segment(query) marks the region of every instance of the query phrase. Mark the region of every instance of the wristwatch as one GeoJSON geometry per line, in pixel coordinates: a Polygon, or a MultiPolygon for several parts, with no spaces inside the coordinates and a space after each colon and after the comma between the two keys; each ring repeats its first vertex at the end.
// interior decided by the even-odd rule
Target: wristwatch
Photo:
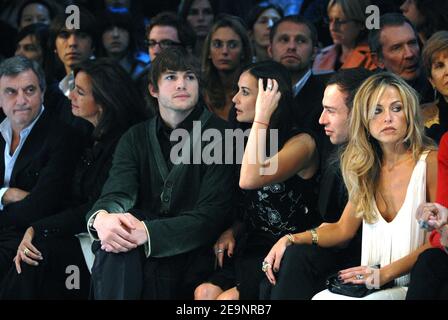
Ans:
{"type": "Polygon", "coordinates": [[[90,219],[88,223],[88,229],[94,232],[96,232],[96,230],[93,225],[96,217],[98,215],[96,215],[90,219]]]}

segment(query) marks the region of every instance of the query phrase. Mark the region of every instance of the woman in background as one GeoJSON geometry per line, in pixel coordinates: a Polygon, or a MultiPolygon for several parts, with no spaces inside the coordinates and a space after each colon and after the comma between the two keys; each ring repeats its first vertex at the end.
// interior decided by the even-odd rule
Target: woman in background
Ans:
{"type": "Polygon", "coordinates": [[[213,25],[205,40],[202,57],[202,70],[205,83],[204,98],[209,110],[213,112],[223,119],[228,121],[229,112],[232,106],[232,98],[236,92],[236,84],[242,68],[252,61],[252,51],[247,32],[241,19],[235,16],[223,15],[213,25]]]}
{"type": "Polygon", "coordinates": [[[363,67],[372,71],[376,66],[372,60],[370,50],[367,41],[367,31],[365,24],[367,16],[365,11],[367,6],[371,4],[370,0],[330,0],[327,7],[328,17],[328,23],[331,36],[333,40],[333,45],[323,48],[316,58],[313,65],[313,71],[317,72],[322,71],[336,71],[342,68],[350,68],[363,67]]]}

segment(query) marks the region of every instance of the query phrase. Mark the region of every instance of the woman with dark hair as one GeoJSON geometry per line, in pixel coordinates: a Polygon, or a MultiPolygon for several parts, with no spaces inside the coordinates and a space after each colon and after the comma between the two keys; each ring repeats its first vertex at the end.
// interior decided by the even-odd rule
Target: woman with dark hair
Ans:
{"type": "Polygon", "coordinates": [[[333,45],[323,48],[316,58],[313,65],[313,71],[336,71],[342,68],[350,68],[363,67],[372,71],[376,66],[372,60],[371,53],[367,41],[367,37],[368,31],[365,26],[366,16],[366,8],[371,4],[371,0],[330,0],[327,7],[328,17],[328,25],[331,36],[333,40],[333,45]]]}
{"type": "Polygon", "coordinates": [[[112,164],[112,156],[116,145],[121,136],[129,127],[145,119],[144,104],[126,72],[112,61],[104,58],[96,61],[87,61],[75,68],[75,88],[70,94],[73,114],[90,122],[95,128],[91,137],[91,141],[84,151],[78,164],[72,185],[72,190],[68,192],[66,209],[33,224],[27,229],[18,248],[14,266],[9,272],[4,283],[0,287],[0,297],[8,299],[58,299],[87,298],[90,277],[78,239],[75,235],[86,231],[85,215],[99,196],[112,164]],[[65,285],[67,276],[66,267],[71,265],[78,266],[80,274],[80,290],[68,290],[65,285]]]}
{"type": "Polygon", "coordinates": [[[102,54],[115,60],[131,75],[132,79],[136,80],[144,72],[146,64],[142,60],[138,59],[137,45],[135,35],[135,27],[131,15],[127,13],[114,13],[106,12],[102,18],[101,35],[102,40],[100,46],[100,50],[102,54]]]}
{"type": "Polygon", "coordinates": [[[267,50],[270,43],[270,30],[274,23],[284,16],[282,8],[274,4],[262,5],[257,3],[248,14],[247,20],[247,24],[254,51],[253,62],[266,60],[270,60],[267,50]]]}
{"type": "Polygon", "coordinates": [[[17,25],[19,30],[29,25],[36,23],[42,23],[47,25],[51,25],[50,24],[55,15],[55,11],[53,7],[47,1],[43,0],[29,0],[24,2],[18,11],[17,20],[17,25]]]}
{"type": "Polygon", "coordinates": [[[39,63],[46,73],[47,83],[49,79],[47,72],[47,69],[49,61],[49,55],[47,47],[48,43],[49,33],[49,29],[48,25],[41,23],[35,23],[22,28],[19,32],[17,36],[16,43],[16,48],[15,55],[20,55],[25,57],[29,59],[37,61],[39,63]]]}
{"type": "Polygon", "coordinates": [[[206,37],[214,21],[214,19],[217,13],[217,0],[182,0],[179,5],[178,14],[181,19],[190,23],[196,33],[197,38],[195,47],[194,52],[198,58],[201,56],[203,45],[206,37]]]}
{"type": "Polygon", "coordinates": [[[196,288],[195,299],[258,299],[259,284],[263,277],[260,267],[264,257],[275,242],[283,236],[295,231],[306,230],[319,224],[320,216],[316,211],[315,177],[318,167],[316,145],[313,136],[294,127],[291,121],[292,98],[289,73],[285,67],[275,61],[264,61],[248,66],[241,75],[238,82],[239,90],[233,99],[236,111],[236,121],[252,125],[243,156],[239,181],[240,188],[244,190],[241,196],[244,210],[238,214],[243,222],[237,222],[229,229],[222,234],[215,244],[215,251],[219,264],[223,268],[219,270],[205,283],[196,288]],[[226,259],[235,253],[234,258],[230,261],[226,259]],[[266,149],[272,156],[266,158],[266,149]]]}
{"type": "Polygon", "coordinates": [[[405,0],[400,8],[404,16],[412,22],[418,31],[420,41],[424,44],[436,31],[446,30],[448,23],[448,2],[445,0],[405,0]]]}
{"type": "Polygon", "coordinates": [[[236,92],[235,84],[243,66],[251,62],[252,56],[252,51],[250,41],[247,35],[247,31],[242,20],[235,16],[223,15],[213,25],[205,40],[202,57],[202,70],[205,83],[204,97],[207,105],[210,110],[225,120],[228,120],[228,116],[232,105],[232,98],[236,92]]]}

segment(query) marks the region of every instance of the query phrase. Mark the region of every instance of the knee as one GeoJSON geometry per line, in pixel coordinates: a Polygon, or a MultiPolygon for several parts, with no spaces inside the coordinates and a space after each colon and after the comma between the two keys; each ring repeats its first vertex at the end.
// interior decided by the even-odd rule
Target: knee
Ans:
{"type": "Polygon", "coordinates": [[[440,263],[440,257],[444,257],[445,253],[441,250],[438,248],[432,248],[426,250],[420,254],[414,266],[413,270],[414,274],[416,272],[422,272],[426,271],[431,272],[430,270],[435,267],[437,267],[440,263]]]}
{"type": "Polygon", "coordinates": [[[215,300],[222,292],[222,291],[219,287],[214,285],[210,283],[204,283],[196,287],[196,288],[194,292],[194,299],[197,300],[215,300]]]}
{"type": "Polygon", "coordinates": [[[284,264],[285,265],[289,265],[292,264],[296,267],[303,265],[305,261],[308,261],[311,254],[311,252],[314,248],[314,247],[307,245],[295,245],[291,246],[287,246],[282,263],[282,268],[284,264]]]}
{"type": "Polygon", "coordinates": [[[232,288],[224,292],[217,297],[217,300],[228,300],[226,301],[233,300],[239,300],[239,292],[237,288],[235,287],[232,288]]]}

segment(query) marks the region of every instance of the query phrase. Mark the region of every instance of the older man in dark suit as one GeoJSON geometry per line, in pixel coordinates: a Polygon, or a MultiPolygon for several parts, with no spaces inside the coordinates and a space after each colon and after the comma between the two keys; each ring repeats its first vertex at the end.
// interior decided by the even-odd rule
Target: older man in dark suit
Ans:
{"type": "MultiPolygon", "coordinates": [[[[0,159],[0,280],[11,265],[15,252],[25,230],[32,222],[51,214],[61,208],[66,188],[72,174],[78,149],[73,134],[68,129],[46,114],[42,103],[45,90],[45,76],[37,63],[22,57],[16,57],[4,60],[0,66],[0,104],[6,116],[0,124],[0,150],[4,151],[0,159]]],[[[21,254],[32,254],[31,250],[21,254]]]]}

